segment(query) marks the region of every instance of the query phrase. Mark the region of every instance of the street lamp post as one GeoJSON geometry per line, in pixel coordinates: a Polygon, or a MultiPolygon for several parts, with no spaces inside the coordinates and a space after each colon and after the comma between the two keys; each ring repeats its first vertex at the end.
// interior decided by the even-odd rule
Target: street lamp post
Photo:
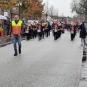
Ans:
{"type": "Polygon", "coordinates": [[[21,0],[19,0],[17,5],[15,6],[17,6],[19,10],[18,9],[19,19],[21,15],[21,8],[22,4],[21,0]]]}
{"type": "Polygon", "coordinates": [[[10,19],[12,22],[12,9],[10,9],[10,19]]]}
{"type": "Polygon", "coordinates": [[[19,0],[19,19],[21,15],[20,16],[21,12],[21,8],[22,4],[19,0]]]}
{"type": "Polygon", "coordinates": [[[48,15],[46,11],[46,22],[47,20],[48,15]]]}
{"type": "Polygon", "coordinates": [[[20,19],[21,9],[22,3],[20,1],[19,3],[19,17],[20,19]]]}

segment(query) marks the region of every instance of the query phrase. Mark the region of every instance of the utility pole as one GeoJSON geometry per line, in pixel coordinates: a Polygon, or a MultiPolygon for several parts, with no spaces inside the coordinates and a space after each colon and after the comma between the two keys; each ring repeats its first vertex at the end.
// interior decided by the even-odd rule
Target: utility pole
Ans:
{"type": "Polygon", "coordinates": [[[18,1],[19,13],[19,19],[21,16],[21,11],[22,1],[20,0],[18,1]]]}

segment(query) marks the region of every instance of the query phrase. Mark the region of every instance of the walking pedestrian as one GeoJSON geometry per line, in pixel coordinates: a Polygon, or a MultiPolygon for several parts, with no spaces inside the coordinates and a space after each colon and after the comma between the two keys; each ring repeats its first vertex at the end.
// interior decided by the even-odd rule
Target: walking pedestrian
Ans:
{"type": "Polygon", "coordinates": [[[57,40],[58,38],[58,26],[56,24],[53,32],[54,34],[53,33],[54,37],[54,40],[57,40]]]}
{"type": "Polygon", "coordinates": [[[37,32],[38,34],[38,39],[41,40],[42,38],[42,27],[40,23],[38,26],[37,32]]]}
{"type": "Polygon", "coordinates": [[[17,15],[15,15],[14,17],[14,21],[13,19],[11,23],[12,28],[11,31],[12,39],[14,47],[14,56],[17,56],[18,55],[17,46],[17,42],[18,44],[19,49],[18,47],[19,50],[19,54],[21,54],[21,39],[22,25],[22,20],[18,18],[20,17],[17,15]]]}
{"type": "Polygon", "coordinates": [[[74,30],[74,26],[72,24],[71,28],[71,32],[70,30],[71,36],[71,41],[73,41],[75,37],[75,36],[74,32],[75,34],[74,30]]]}
{"type": "Polygon", "coordinates": [[[81,47],[82,45],[84,49],[87,45],[86,37],[86,33],[85,26],[84,27],[85,22],[83,22],[80,26],[80,33],[81,43],[81,47]]]}
{"type": "Polygon", "coordinates": [[[26,40],[29,40],[30,38],[29,26],[27,25],[26,24],[25,34],[26,40]]]}

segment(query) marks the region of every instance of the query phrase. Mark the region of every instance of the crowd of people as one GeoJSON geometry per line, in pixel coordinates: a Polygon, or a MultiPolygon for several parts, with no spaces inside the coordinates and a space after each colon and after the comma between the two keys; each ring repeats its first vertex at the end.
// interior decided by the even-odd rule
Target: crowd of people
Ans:
{"type": "Polygon", "coordinates": [[[61,37],[61,36],[65,31],[66,30],[70,31],[71,33],[71,41],[73,41],[76,35],[76,33],[78,29],[78,25],[77,24],[71,25],[73,24],[65,24],[64,22],[58,21],[52,21],[52,23],[48,22],[49,21],[44,22],[40,21],[41,22],[33,21],[33,23],[30,23],[30,21],[27,21],[24,29],[23,30],[23,36],[27,37],[26,38],[26,40],[34,39],[34,38],[38,37],[39,40],[44,39],[44,37],[46,37],[50,36],[50,32],[52,31],[54,39],[55,40],[56,40],[61,37]]]}
{"type": "MultiPolygon", "coordinates": [[[[23,21],[22,26],[22,33],[21,31],[22,37],[25,37],[27,41],[28,40],[33,39],[37,37],[38,37],[39,40],[44,39],[45,35],[46,37],[50,36],[50,31],[54,32],[53,33],[54,40],[56,40],[60,37],[62,37],[60,36],[64,33],[65,29],[66,29],[71,32],[71,40],[73,41],[76,35],[77,29],[78,29],[78,25],[76,24],[74,25],[70,24],[66,24],[62,21],[56,21],[58,20],[54,21],[54,20],[50,22],[46,21],[43,21],[39,20],[41,21],[33,20],[31,23],[31,20],[25,20],[27,21],[23,20],[21,21],[23,21]]],[[[8,22],[6,21],[3,22],[4,25],[2,26],[1,22],[0,25],[0,37],[2,37],[4,35],[10,35],[11,29],[11,23],[9,20],[8,22]]]]}
{"type": "MultiPolygon", "coordinates": [[[[61,37],[61,35],[65,33],[65,29],[66,30],[70,32],[70,38],[72,42],[75,38],[77,32],[80,32],[81,44],[81,46],[86,47],[87,47],[87,39],[86,41],[87,37],[87,23],[85,22],[80,23],[82,24],[75,23],[75,22],[67,24],[63,22],[65,21],[57,21],[59,20],[53,21],[55,20],[51,21],[52,22],[37,20],[39,21],[33,20],[32,22],[29,20],[25,21],[19,18],[17,14],[15,17],[14,15],[14,18],[9,24],[7,35],[11,35],[9,36],[13,37],[13,40],[12,40],[14,44],[14,48],[15,52],[14,56],[18,55],[17,50],[16,42],[17,43],[18,41],[19,49],[19,54],[21,54],[21,37],[26,39],[28,42],[28,40],[38,38],[38,40],[41,40],[45,38],[45,37],[49,37],[51,32],[52,32],[54,39],[55,40],[56,40],[61,37]]],[[[3,36],[3,29],[0,23],[0,36],[3,36]]]]}
{"type": "Polygon", "coordinates": [[[44,39],[45,35],[46,37],[50,36],[51,24],[50,26],[49,22],[45,22],[41,23],[43,22],[38,22],[34,21],[33,23],[30,23],[29,20],[26,24],[25,31],[24,29],[23,36],[25,36],[27,40],[36,38],[37,36],[39,40],[44,39]]]}

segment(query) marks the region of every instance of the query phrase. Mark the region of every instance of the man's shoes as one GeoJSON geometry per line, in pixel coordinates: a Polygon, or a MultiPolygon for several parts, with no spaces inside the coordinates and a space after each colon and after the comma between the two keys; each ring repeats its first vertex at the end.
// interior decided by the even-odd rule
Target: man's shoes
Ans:
{"type": "Polygon", "coordinates": [[[19,51],[19,54],[21,54],[21,51],[19,51]]]}
{"type": "Polygon", "coordinates": [[[17,50],[16,48],[15,51],[14,56],[17,56],[18,55],[17,50]]]}
{"type": "Polygon", "coordinates": [[[19,54],[15,53],[14,56],[17,56],[19,54]]]}
{"type": "Polygon", "coordinates": [[[21,54],[21,48],[19,48],[19,54],[21,54]]]}

